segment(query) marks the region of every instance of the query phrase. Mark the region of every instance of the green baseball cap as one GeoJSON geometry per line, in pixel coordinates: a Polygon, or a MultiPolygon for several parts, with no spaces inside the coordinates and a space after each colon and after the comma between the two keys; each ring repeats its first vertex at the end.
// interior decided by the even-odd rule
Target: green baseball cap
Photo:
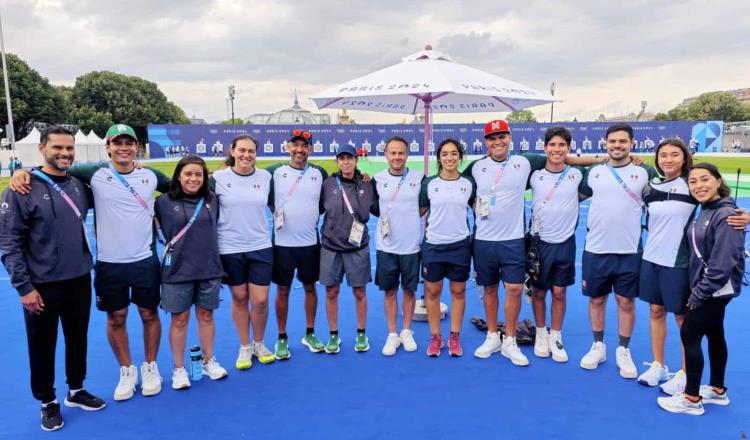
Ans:
{"type": "Polygon", "coordinates": [[[135,140],[138,140],[135,132],[133,128],[127,125],[123,124],[115,124],[108,129],[105,137],[108,143],[114,138],[123,135],[131,137],[135,140]]]}

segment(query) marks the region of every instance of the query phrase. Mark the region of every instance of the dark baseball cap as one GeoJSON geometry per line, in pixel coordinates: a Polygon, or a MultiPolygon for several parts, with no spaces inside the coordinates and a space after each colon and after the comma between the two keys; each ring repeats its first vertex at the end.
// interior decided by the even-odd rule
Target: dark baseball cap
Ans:
{"type": "Polygon", "coordinates": [[[312,145],[312,134],[308,131],[300,129],[293,129],[289,141],[290,142],[300,139],[307,143],[308,145],[312,145]]]}

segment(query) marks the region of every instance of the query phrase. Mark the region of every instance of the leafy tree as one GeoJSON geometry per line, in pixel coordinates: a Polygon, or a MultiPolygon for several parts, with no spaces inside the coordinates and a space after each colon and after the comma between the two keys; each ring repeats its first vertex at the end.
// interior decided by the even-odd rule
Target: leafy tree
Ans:
{"type": "Polygon", "coordinates": [[[244,122],[241,118],[237,118],[231,119],[232,118],[225,120],[224,119],[221,123],[221,124],[226,125],[242,125],[245,123],[244,122]]]}
{"type": "Polygon", "coordinates": [[[723,92],[713,92],[703,94],[695,101],[690,104],[687,110],[690,119],[699,120],[719,120],[727,122],[743,121],[750,117],[747,110],[737,98],[729,93],[723,92]]]}
{"type": "Polygon", "coordinates": [[[506,121],[512,123],[528,123],[537,122],[537,121],[533,113],[529,110],[522,110],[510,113],[506,118],[506,121]]]}
{"type": "MultiPolygon", "coordinates": [[[[31,122],[64,123],[67,115],[63,97],[55,87],[50,84],[48,80],[33,69],[29,67],[27,63],[14,54],[6,54],[7,66],[15,135],[16,139],[20,139],[26,136],[32,127],[31,122]]],[[[4,93],[0,93],[0,123],[3,129],[8,122],[7,107],[4,93]]],[[[4,90],[4,79],[0,74],[0,90],[4,90]]]]}

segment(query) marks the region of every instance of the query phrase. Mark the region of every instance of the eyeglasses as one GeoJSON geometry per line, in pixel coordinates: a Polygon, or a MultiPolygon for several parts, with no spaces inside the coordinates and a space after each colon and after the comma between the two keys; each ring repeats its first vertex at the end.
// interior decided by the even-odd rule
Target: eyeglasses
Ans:
{"type": "Polygon", "coordinates": [[[306,140],[311,138],[311,133],[307,131],[303,131],[299,129],[296,129],[292,131],[293,137],[301,137],[306,140]]]}

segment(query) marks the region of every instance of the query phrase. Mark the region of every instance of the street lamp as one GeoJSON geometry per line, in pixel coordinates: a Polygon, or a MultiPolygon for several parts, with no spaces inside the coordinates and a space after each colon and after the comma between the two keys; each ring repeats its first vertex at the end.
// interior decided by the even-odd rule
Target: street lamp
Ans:
{"type": "Polygon", "coordinates": [[[228,91],[231,108],[231,123],[234,124],[235,115],[234,110],[235,89],[235,85],[231,85],[228,87],[228,91]]]}
{"type": "MultiPolygon", "coordinates": [[[[553,121],[554,107],[554,101],[552,101],[551,104],[550,123],[554,122],[553,121]]],[[[555,83],[554,80],[551,84],[550,89],[551,96],[554,98],[555,87],[555,83]]]]}

